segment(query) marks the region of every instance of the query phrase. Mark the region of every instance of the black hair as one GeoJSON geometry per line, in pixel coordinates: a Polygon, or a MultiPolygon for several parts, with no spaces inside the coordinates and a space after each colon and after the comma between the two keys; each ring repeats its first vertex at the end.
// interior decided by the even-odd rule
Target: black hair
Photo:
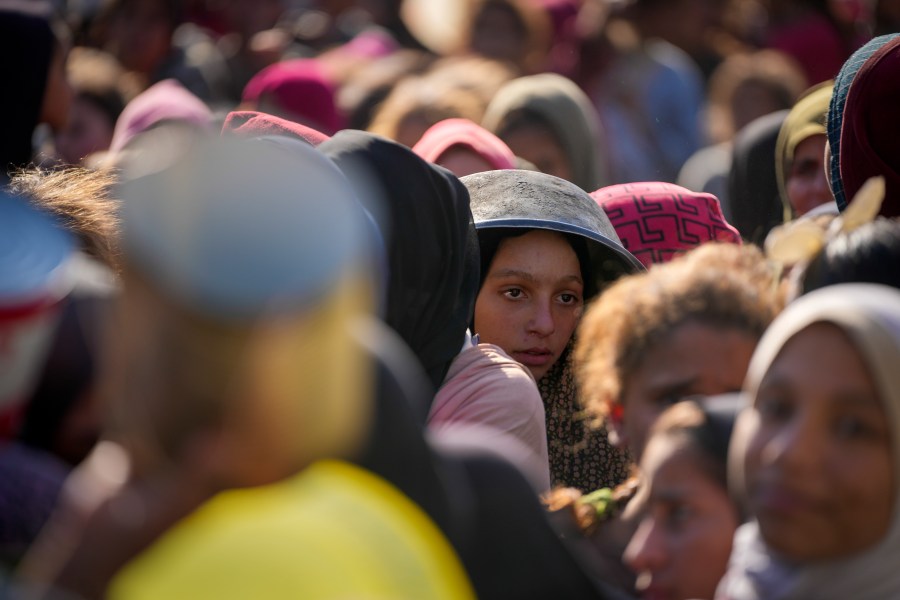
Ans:
{"type": "Polygon", "coordinates": [[[723,394],[718,396],[687,398],[667,409],[657,420],[651,431],[651,435],[683,436],[699,455],[698,464],[712,480],[719,484],[723,489],[728,489],[727,474],[728,452],[735,421],[740,410],[746,404],[742,394],[723,394]]]}
{"type": "Polygon", "coordinates": [[[800,280],[800,293],[805,294],[819,288],[842,283],[874,283],[900,288],[900,220],[880,218],[849,233],[831,240],[812,260],[802,274],[800,280]]]}
{"type": "MultiPolygon", "coordinates": [[[[480,273],[479,290],[483,285],[495,255],[500,245],[504,240],[521,236],[536,230],[535,228],[486,228],[478,231],[478,236],[480,251],[480,273]]],[[[598,291],[595,284],[595,279],[592,275],[593,270],[591,266],[586,240],[580,236],[558,232],[564,237],[577,256],[584,285],[583,299],[587,300],[594,296],[598,291]]]]}

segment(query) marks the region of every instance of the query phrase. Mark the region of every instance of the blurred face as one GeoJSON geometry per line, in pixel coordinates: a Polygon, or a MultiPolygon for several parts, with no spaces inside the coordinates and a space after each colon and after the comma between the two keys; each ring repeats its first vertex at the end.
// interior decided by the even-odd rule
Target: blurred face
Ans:
{"type": "Polygon", "coordinates": [[[744,461],[749,510],[757,517],[763,538],[769,546],[791,560],[801,562],[826,561],[858,553],[876,544],[890,527],[895,487],[889,421],[874,383],[860,355],[842,331],[833,325],[819,323],[806,328],[789,340],[762,379],[753,408],[746,417],[748,441],[744,461]]]}
{"type": "Polygon", "coordinates": [[[650,440],[641,463],[647,497],[646,511],[624,554],[624,561],[638,575],[637,588],[643,598],[658,600],[712,600],[719,581],[725,572],[731,551],[733,534],[739,523],[736,511],[722,486],[708,476],[699,464],[702,459],[683,438],[660,434],[650,440]]]}
{"type": "Polygon", "coordinates": [[[528,367],[535,379],[539,380],[552,366],[563,352],[573,333],[583,310],[583,280],[578,258],[571,246],[561,234],[542,230],[534,230],[523,235],[506,239],[500,244],[476,301],[474,325],[481,341],[499,346],[514,359],[528,367]]]}
{"type": "Polygon", "coordinates": [[[49,67],[44,95],[41,108],[40,121],[49,125],[54,132],[59,131],[66,127],[69,122],[74,93],[66,75],[66,66],[68,51],[58,43],[54,50],[49,67]]]}
{"type": "Polygon", "coordinates": [[[158,0],[133,0],[124,4],[112,22],[110,29],[107,50],[116,56],[126,69],[145,74],[152,74],[160,65],[170,51],[171,39],[174,24],[170,22],[169,17],[162,2],[158,0]]]}
{"type": "Polygon", "coordinates": [[[458,177],[463,177],[470,174],[493,170],[493,166],[479,155],[466,147],[458,146],[450,149],[443,153],[435,163],[446,168],[452,172],[458,177]]]}
{"type": "Polygon", "coordinates": [[[822,134],[809,137],[800,142],[796,147],[793,161],[785,182],[786,191],[791,205],[796,215],[801,216],[819,205],[834,202],[825,171],[825,156],[826,136],[822,134]]]}
{"type": "Polygon", "coordinates": [[[500,136],[516,156],[520,157],[532,163],[542,172],[568,180],[573,177],[573,168],[564,149],[552,132],[545,127],[539,125],[518,127],[500,136]]]}
{"type": "Polygon", "coordinates": [[[61,159],[69,164],[77,165],[86,157],[98,151],[104,151],[108,149],[112,139],[114,124],[110,119],[109,115],[89,100],[79,96],[73,104],[70,121],[67,127],[56,136],[55,141],[56,149],[61,159]]]}
{"type": "Polygon", "coordinates": [[[738,329],[724,329],[692,321],[679,326],[666,338],[645,353],[642,363],[624,380],[621,400],[624,411],[622,421],[618,426],[613,422],[619,441],[627,446],[634,457],[640,459],[650,429],[657,418],[666,408],[688,396],[699,395],[714,395],[740,391],[757,339],[738,329]]]}
{"type": "Polygon", "coordinates": [[[519,17],[511,7],[500,5],[486,5],[476,17],[472,26],[471,41],[471,50],[476,53],[490,58],[517,63],[521,62],[525,56],[527,39],[525,28],[519,17]]]}

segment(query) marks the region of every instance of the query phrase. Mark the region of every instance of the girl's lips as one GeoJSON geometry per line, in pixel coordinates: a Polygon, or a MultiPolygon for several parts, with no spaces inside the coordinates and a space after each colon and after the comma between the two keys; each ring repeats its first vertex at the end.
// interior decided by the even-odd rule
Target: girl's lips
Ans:
{"type": "Polygon", "coordinates": [[[552,351],[545,349],[530,349],[528,350],[512,352],[512,357],[517,361],[526,366],[544,366],[552,362],[554,357],[552,351]]]}

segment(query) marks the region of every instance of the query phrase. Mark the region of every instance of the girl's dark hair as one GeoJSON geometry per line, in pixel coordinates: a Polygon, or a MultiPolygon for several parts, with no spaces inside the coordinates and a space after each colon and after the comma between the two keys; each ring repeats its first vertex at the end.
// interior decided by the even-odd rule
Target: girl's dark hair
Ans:
{"type": "Polygon", "coordinates": [[[651,430],[651,437],[661,435],[672,437],[679,436],[686,440],[697,453],[699,460],[697,464],[715,482],[727,490],[727,455],[734,423],[743,401],[740,394],[728,394],[709,398],[693,398],[677,403],[662,413],[651,430]]]}
{"type": "MultiPolygon", "coordinates": [[[[536,229],[502,228],[487,228],[478,231],[478,235],[480,250],[480,275],[479,290],[484,282],[499,246],[505,239],[519,237],[536,229]]],[[[593,297],[598,291],[595,284],[595,278],[591,276],[593,271],[585,239],[577,235],[560,233],[566,240],[572,248],[577,256],[584,285],[584,297],[585,301],[593,297]]]]}
{"type": "Polygon", "coordinates": [[[801,295],[820,288],[841,283],[875,283],[900,288],[900,220],[880,218],[845,235],[840,236],[830,241],[809,264],[801,276],[800,285],[801,295]]]}

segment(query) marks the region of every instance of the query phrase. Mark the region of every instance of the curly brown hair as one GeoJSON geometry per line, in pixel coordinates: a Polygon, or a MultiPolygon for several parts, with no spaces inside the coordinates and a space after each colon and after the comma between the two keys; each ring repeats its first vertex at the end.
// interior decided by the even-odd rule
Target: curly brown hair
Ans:
{"type": "Polygon", "coordinates": [[[119,261],[117,239],[119,228],[118,210],[119,202],[112,194],[118,180],[115,172],[107,170],[92,170],[81,168],[70,168],[59,170],[32,168],[14,173],[8,188],[14,193],[26,196],[35,206],[56,216],[67,229],[77,236],[83,250],[115,271],[119,271],[119,261]]]}
{"type": "Polygon", "coordinates": [[[775,267],[766,261],[758,247],[711,243],[702,246],[668,263],[653,266],[649,271],[621,279],[603,293],[588,309],[579,327],[575,348],[576,373],[580,384],[582,404],[598,423],[603,423],[619,403],[624,391],[622,382],[641,365],[643,358],[650,349],[664,342],[677,327],[690,321],[748,333],[758,339],[784,305],[784,292],[775,267]]]}

